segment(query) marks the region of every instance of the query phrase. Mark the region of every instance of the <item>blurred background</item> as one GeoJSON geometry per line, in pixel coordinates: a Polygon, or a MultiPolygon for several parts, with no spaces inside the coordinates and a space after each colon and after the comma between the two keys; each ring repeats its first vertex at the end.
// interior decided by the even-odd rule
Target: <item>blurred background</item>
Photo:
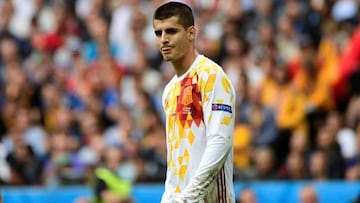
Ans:
{"type": "MultiPolygon", "coordinates": [[[[0,186],[3,202],[87,202],[98,199],[110,198],[117,202],[160,202],[166,170],[166,151],[164,117],[161,104],[161,97],[164,86],[174,74],[170,63],[164,62],[156,46],[152,26],[152,14],[157,7],[167,1],[154,0],[0,0],[0,186]]],[[[238,201],[251,203],[260,202],[360,202],[360,13],[360,2],[356,0],[190,0],[184,1],[193,7],[196,18],[198,51],[220,64],[229,76],[237,92],[236,126],[234,137],[234,169],[235,191],[238,201]]]]}

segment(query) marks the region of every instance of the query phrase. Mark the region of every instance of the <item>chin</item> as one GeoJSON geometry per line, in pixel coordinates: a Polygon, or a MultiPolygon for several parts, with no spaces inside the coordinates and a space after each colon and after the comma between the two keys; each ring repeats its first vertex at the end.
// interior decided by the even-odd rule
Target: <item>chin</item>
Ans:
{"type": "Polygon", "coordinates": [[[172,58],[167,56],[163,56],[163,60],[168,61],[172,61],[172,58]]]}

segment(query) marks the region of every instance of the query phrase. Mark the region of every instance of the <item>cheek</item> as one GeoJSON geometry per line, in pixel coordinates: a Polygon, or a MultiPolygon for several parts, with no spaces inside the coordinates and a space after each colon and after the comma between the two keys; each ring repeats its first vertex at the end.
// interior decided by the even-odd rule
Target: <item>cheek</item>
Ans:
{"type": "Polygon", "coordinates": [[[178,51],[183,52],[185,54],[189,48],[189,42],[187,38],[182,38],[184,39],[179,40],[178,47],[178,51]]]}
{"type": "Polygon", "coordinates": [[[161,42],[159,38],[154,39],[156,40],[156,44],[159,49],[161,48],[161,42]]]}

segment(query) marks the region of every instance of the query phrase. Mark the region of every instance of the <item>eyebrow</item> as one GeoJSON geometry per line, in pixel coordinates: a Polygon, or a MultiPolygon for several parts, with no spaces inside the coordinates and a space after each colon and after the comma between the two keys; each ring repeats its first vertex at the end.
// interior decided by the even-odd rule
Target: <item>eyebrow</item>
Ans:
{"type": "MultiPolygon", "coordinates": [[[[169,34],[173,34],[179,31],[179,29],[177,28],[168,28],[164,30],[165,32],[165,33],[169,34]]],[[[163,30],[155,30],[154,32],[156,36],[160,36],[162,34],[163,30]]]]}

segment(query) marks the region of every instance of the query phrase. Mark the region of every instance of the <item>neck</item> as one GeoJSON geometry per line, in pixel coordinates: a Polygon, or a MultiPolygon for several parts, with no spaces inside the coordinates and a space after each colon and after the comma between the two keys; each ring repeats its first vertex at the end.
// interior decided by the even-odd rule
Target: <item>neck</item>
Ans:
{"type": "Polygon", "coordinates": [[[172,61],[172,65],[173,65],[175,72],[177,76],[181,76],[183,74],[189,69],[191,65],[199,54],[197,51],[193,50],[193,51],[188,52],[184,57],[178,60],[174,61],[172,61]]]}

